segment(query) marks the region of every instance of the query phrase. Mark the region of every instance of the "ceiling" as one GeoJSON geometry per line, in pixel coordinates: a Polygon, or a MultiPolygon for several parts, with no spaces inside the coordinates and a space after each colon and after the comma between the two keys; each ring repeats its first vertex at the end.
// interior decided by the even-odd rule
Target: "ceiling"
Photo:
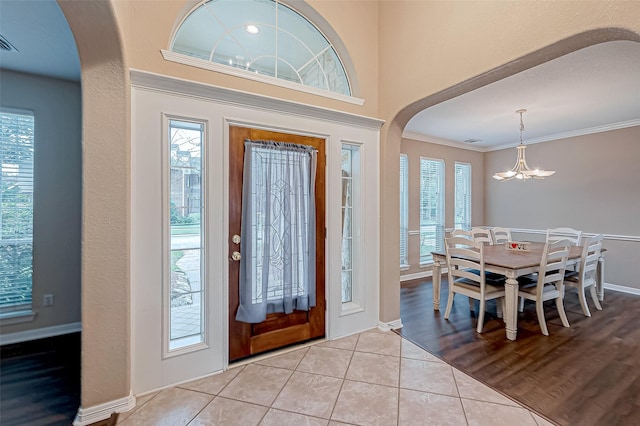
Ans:
{"type": "Polygon", "coordinates": [[[65,18],[55,0],[0,0],[0,35],[15,47],[18,51],[10,51],[0,50],[0,68],[40,75],[44,75],[67,80],[80,81],[80,63],[74,38],[65,18]]]}
{"type": "Polygon", "coordinates": [[[520,109],[528,109],[523,115],[525,130],[523,134],[524,143],[528,144],[601,131],[640,125],[640,43],[628,41],[616,41],[591,46],[566,55],[426,109],[414,116],[405,127],[405,136],[456,146],[463,146],[485,151],[514,146],[519,143],[520,116],[515,112],[520,109]],[[471,143],[467,140],[478,140],[471,143]]]}
{"type": "MultiPolygon", "coordinates": [[[[523,118],[525,126],[523,137],[526,144],[631,126],[640,125],[640,43],[628,41],[615,41],[585,48],[426,109],[412,118],[405,128],[404,136],[482,151],[487,151],[513,146],[519,143],[519,116],[515,111],[523,108],[527,110],[523,118]]],[[[70,80],[80,81],[80,65],[73,36],[61,11],[55,0],[0,0],[0,34],[16,47],[18,52],[0,51],[0,67],[8,69],[70,80]]]]}

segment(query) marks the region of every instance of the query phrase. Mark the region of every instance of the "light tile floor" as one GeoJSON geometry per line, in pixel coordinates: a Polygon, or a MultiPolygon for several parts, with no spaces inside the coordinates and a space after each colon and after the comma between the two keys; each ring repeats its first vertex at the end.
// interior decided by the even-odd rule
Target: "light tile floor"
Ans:
{"type": "Polygon", "coordinates": [[[541,417],[449,365],[394,333],[372,330],[334,341],[326,341],[231,368],[228,371],[137,398],[137,407],[129,412],[120,414],[118,423],[124,426],[139,425],[279,425],[431,425],[546,426],[551,424],[541,417]]]}

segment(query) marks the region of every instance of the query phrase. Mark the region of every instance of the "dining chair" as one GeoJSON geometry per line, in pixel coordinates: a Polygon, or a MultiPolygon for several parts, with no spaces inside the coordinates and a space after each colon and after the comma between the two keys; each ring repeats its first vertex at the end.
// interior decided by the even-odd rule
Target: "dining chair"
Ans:
{"type": "Polygon", "coordinates": [[[582,231],[567,227],[561,227],[555,228],[547,229],[546,236],[546,242],[549,243],[555,242],[563,239],[567,239],[571,241],[572,245],[580,245],[582,235],[582,231]]]}
{"type": "Polygon", "coordinates": [[[486,279],[483,249],[485,244],[462,237],[457,236],[448,238],[445,241],[449,288],[448,300],[444,318],[448,320],[452,309],[455,294],[459,293],[479,302],[479,309],[477,315],[478,320],[476,329],[477,333],[482,333],[487,300],[501,299],[501,311],[504,311],[504,302],[505,290],[503,284],[493,283],[488,283],[486,279]]]}
{"type": "Polygon", "coordinates": [[[586,242],[583,240],[583,248],[579,265],[578,272],[570,272],[565,275],[564,285],[577,288],[578,295],[582,310],[585,316],[590,317],[591,315],[587,303],[585,295],[585,290],[590,287],[590,293],[596,309],[602,310],[602,307],[598,299],[596,290],[597,278],[597,268],[601,254],[603,239],[603,235],[601,234],[588,238],[586,242]]]}
{"type": "Polygon", "coordinates": [[[477,227],[472,227],[471,232],[472,237],[474,241],[485,243],[492,245],[494,244],[490,229],[477,227]]]}
{"type": "Polygon", "coordinates": [[[473,240],[473,236],[470,230],[458,229],[454,229],[454,230],[450,232],[450,237],[461,237],[473,240]]]}
{"type": "MultiPolygon", "coordinates": [[[[555,228],[547,229],[546,236],[546,242],[554,242],[563,239],[567,239],[571,241],[571,245],[578,246],[581,244],[582,235],[582,231],[567,227],[561,227],[555,228]]],[[[570,273],[574,272],[579,271],[578,267],[574,265],[569,267],[570,270],[566,271],[565,276],[570,273]]]]}
{"type": "Polygon", "coordinates": [[[512,241],[511,232],[509,228],[497,227],[495,227],[491,229],[494,244],[498,245],[508,241],[512,241]]]}
{"type": "Polygon", "coordinates": [[[543,302],[554,299],[562,323],[564,327],[570,327],[564,310],[563,301],[563,290],[565,270],[571,244],[566,238],[553,243],[545,243],[537,277],[537,282],[527,285],[521,286],[517,295],[523,299],[535,301],[536,305],[536,312],[541,331],[543,335],[549,335],[545,319],[543,302]]]}

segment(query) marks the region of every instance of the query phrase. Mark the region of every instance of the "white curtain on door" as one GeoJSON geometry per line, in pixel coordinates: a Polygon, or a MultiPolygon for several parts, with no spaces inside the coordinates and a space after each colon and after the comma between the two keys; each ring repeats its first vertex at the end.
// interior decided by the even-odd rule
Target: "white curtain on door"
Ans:
{"type": "Polygon", "coordinates": [[[315,178],[317,163],[317,151],[309,146],[270,141],[257,141],[245,140],[242,205],[241,248],[239,295],[240,303],[235,320],[251,323],[264,322],[268,313],[290,313],[296,310],[308,310],[316,304],[315,231],[315,178]]]}

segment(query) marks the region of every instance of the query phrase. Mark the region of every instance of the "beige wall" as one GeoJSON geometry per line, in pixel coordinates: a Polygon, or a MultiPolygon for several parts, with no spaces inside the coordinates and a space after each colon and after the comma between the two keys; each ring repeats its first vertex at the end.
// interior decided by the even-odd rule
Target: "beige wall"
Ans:
{"type": "MultiPolygon", "coordinates": [[[[445,228],[454,227],[455,178],[454,173],[454,166],[456,161],[471,164],[472,178],[472,225],[484,225],[484,188],[485,174],[483,153],[475,151],[403,138],[400,147],[402,153],[406,154],[408,159],[409,227],[409,231],[419,230],[420,226],[419,219],[420,197],[420,157],[426,157],[445,160],[445,228]]],[[[420,258],[419,235],[408,235],[408,261],[411,268],[402,271],[401,275],[422,273],[431,269],[430,265],[420,266],[420,258]]]]}
{"type": "MultiPolygon", "coordinates": [[[[567,226],[592,234],[599,233],[613,235],[605,240],[606,258],[605,282],[629,287],[640,288],[635,268],[640,262],[640,173],[637,166],[640,160],[640,126],[530,145],[526,149],[527,160],[530,166],[538,165],[548,170],[557,171],[553,176],[544,180],[499,182],[492,179],[486,179],[485,225],[541,230],[554,227],[567,226]]],[[[496,171],[511,168],[516,152],[509,149],[485,153],[485,165],[488,175],[496,171]]]]}
{"type": "Polygon", "coordinates": [[[88,406],[125,397],[129,390],[129,336],[130,282],[128,269],[129,253],[129,208],[130,106],[127,71],[129,66],[146,70],[382,118],[388,121],[382,132],[381,159],[381,254],[381,321],[392,321],[399,318],[399,212],[397,198],[401,131],[408,120],[420,109],[537,64],[583,45],[618,38],[640,38],[640,10],[635,2],[529,2],[333,1],[310,1],[334,27],[351,54],[360,78],[361,96],[366,101],[362,107],[226,76],[162,61],[158,50],[167,46],[170,33],[186,1],[59,1],[77,41],[82,65],[84,145],[83,190],[83,359],[82,404],[88,406]],[[546,47],[585,31],[612,28],[621,28],[625,31],[601,31],[589,36],[581,36],[551,48],[546,47]]]}
{"type": "Polygon", "coordinates": [[[82,319],[81,406],[85,408],[126,397],[130,391],[130,274],[129,270],[130,208],[130,99],[128,71],[124,62],[120,31],[112,10],[112,4],[106,0],[89,1],[60,1],[59,5],[68,21],[77,44],[82,72],[83,165],[82,170],[82,247],[81,251],[82,319]]]}
{"type": "Polygon", "coordinates": [[[80,225],[81,203],[81,109],[80,87],[79,83],[1,70],[0,75],[0,104],[4,107],[23,109],[34,113],[35,133],[34,184],[34,239],[32,308],[36,314],[35,321],[3,326],[0,331],[4,334],[55,326],[66,326],[80,322],[80,225]],[[54,307],[42,307],[43,294],[54,294],[54,307]]]}

